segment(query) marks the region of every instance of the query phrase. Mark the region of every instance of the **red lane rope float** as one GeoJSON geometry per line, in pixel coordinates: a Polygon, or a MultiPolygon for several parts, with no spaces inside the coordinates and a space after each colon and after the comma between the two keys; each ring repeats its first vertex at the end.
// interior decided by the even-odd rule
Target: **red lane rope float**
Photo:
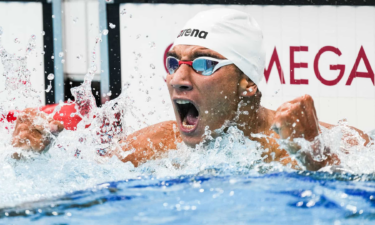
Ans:
{"type": "MultiPolygon", "coordinates": [[[[79,116],[75,114],[72,118],[71,115],[72,113],[76,113],[75,105],[73,102],[72,104],[68,104],[61,107],[61,109],[54,114],[53,119],[63,122],[64,126],[65,129],[70,130],[76,130],[77,124],[82,120],[80,116],[79,116]]],[[[15,112],[20,112],[15,110],[9,112],[6,117],[6,119],[4,115],[2,118],[0,116],[0,122],[3,122],[5,118],[8,122],[12,122],[16,121],[17,117],[15,116],[15,112]]],[[[40,108],[38,109],[48,114],[54,113],[53,112],[58,105],[59,104],[54,104],[50,105],[47,105],[40,108]]]]}

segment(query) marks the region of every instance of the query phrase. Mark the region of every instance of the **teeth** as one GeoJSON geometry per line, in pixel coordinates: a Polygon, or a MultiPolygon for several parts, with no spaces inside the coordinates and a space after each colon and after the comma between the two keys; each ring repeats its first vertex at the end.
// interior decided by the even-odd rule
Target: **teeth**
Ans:
{"type": "Polygon", "coordinates": [[[186,119],[185,117],[182,123],[183,127],[190,129],[193,129],[194,127],[194,125],[189,125],[186,123],[186,119]]]}
{"type": "Polygon", "coordinates": [[[191,101],[183,100],[176,100],[176,103],[181,104],[189,104],[190,102],[191,101]]]}

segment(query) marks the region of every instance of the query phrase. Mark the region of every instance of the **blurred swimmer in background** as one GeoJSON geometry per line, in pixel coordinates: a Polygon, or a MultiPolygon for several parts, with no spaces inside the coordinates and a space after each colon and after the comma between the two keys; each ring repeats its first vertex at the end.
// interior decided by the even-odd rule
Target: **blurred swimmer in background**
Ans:
{"type": "MultiPolygon", "coordinates": [[[[333,125],[319,122],[313,100],[308,94],[282,104],[276,111],[261,107],[262,94],[258,86],[263,76],[265,61],[265,54],[262,31],[255,20],[246,13],[231,9],[221,8],[201,12],[188,21],[175,40],[166,60],[166,65],[169,72],[166,81],[177,121],[168,121],[153,125],[137,131],[121,141],[123,147],[115,154],[124,162],[130,162],[137,166],[146,161],[159,157],[163,157],[163,153],[177,148],[177,144],[183,142],[190,147],[194,147],[204,140],[205,128],[209,127],[214,138],[225,132],[227,127],[235,125],[251,140],[258,141],[267,152],[263,152],[264,162],[278,161],[285,165],[290,164],[295,168],[299,168],[297,162],[289,156],[295,154],[302,148],[293,139],[302,138],[310,142],[311,150],[297,155],[307,170],[316,170],[329,165],[340,165],[340,160],[319,138],[320,126],[330,129],[333,125]],[[121,151],[135,150],[125,157],[121,157],[121,151]],[[281,147],[277,140],[287,140],[286,146],[281,147]],[[262,137],[254,137],[250,134],[262,134],[262,137]]],[[[42,151],[50,142],[47,133],[57,134],[65,128],[59,121],[50,119],[48,128],[33,125],[35,120],[47,120],[44,114],[32,109],[25,109],[18,118],[13,136],[13,145],[27,150],[42,151]]],[[[370,141],[369,135],[353,127],[365,141],[366,146],[370,141]]],[[[360,142],[352,141],[351,146],[358,145],[360,142]]]]}

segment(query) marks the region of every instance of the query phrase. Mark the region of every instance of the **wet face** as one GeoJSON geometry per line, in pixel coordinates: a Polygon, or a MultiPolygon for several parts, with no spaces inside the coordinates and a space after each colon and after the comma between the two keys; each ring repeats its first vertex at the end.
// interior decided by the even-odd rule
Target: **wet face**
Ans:
{"type": "MultiPolygon", "coordinates": [[[[232,120],[235,116],[239,100],[238,87],[240,76],[233,64],[222,67],[209,76],[204,76],[194,71],[191,66],[183,64],[172,74],[167,76],[167,83],[177,122],[183,141],[189,146],[193,147],[203,140],[202,136],[207,125],[212,131],[221,127],[226,120],[232,120]]],[[[216,52],[206,48],[198,46],[182,45],[177,45],[168,54],[182,61],[192,61],[196,58],[204,56],[220,59],[226,58],[216,52]]]]}

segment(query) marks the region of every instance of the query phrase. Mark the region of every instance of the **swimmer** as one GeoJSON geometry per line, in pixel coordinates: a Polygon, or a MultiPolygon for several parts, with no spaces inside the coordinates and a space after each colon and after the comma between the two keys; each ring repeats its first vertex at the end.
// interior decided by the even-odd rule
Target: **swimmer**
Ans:
{"type": "MultiPolygon", "coordinates": [[[[149,160],[162,157],[163,153],[172,149],[176,149],[178,143],[183,142],[188,146],[193,147],[202,142],[205,129],[208,125],[214,138],[221,134],[216,131],[226,124],[235,124],[249,139],[257,141],[269,152],[263,152],[264,162],[278,161],[285,165],[289,164],[298,169],[297,162],[291,158],[289,154],[295,154],[301,147],[292,140],[299,138],[303,138],[311,142],[312,152],[300,154],[300,160],[308,170],[317,170],[328,165],[339,165],[340,161],[336,155],[331,153],[329,148],[324,146],[317,138],[320,132],[320,126],[330,129],[333,125],[319,122],[312,97],[305,95],[283,104],[275,111],[266,108],[261,105],[262,94],[258,85],[263,76],[265,61],[265,53],[263,45],[263,35],[256,21],[247,14],[233,9],[214,9],[199,13],[191,19],[187,23],[175,40],[166,60],[167,68],[169,72],[166,81],[177,121],[167,121],[144,128],[128,136],[126,140],[121,140],[122,151],[136,150],[122,159],[120,152],[115,154],[124,162],[130,162],[137,166],[149,160]],[[284,150],[277,142],[277,138],[289,141],[284,150]],[[250,134],[263,134],[265,137],[254,137],[250,134]],[[316,154],[322,154],[322,159],[317,158],[316,154]]],[[[29,150],[42,151],[50,142],[45,135],[45,129],[49,129],[56,134],[63,129],[57,120],[47,121],[48,125],[41,127],[34,127],[31,122],[44,117],[36,114],[34,110],[27,109],[18,117],[12,141],[13,146],[29,150]],[[29,140],[30,144],[25,143],[25,139],[29,140]]],[[[356,129],[359,134],[365,141],[365,146],[371,139],[363,132],[356,129]]],[[[353,141],[352,145],[358,144],[353,141]]]]}

